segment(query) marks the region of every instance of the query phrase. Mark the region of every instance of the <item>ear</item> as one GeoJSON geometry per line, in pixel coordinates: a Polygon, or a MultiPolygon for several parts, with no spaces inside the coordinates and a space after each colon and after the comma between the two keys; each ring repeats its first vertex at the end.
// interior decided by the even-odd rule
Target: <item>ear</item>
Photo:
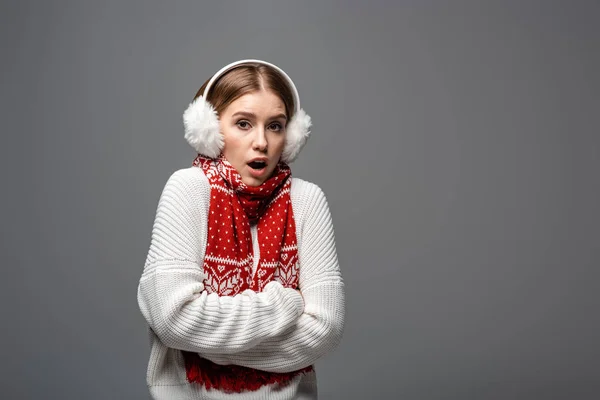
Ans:
{"type": "Polygon", "coordinates": [[[198,153],[211,158],[216,158],[222,151],[224,144],[223,136],[220,132],[219,120],[216,112],[211,104],[205,100],[203,96],[199,96],[188,106],[183,115],[183,119],[185,130],[185,139],[198,153]]]}
{"type": "Polygon", "coordinates": [[[289,164],[295,160],[307,141],[311,133],[310,128],[312,124],[310,116],[306,114],[304,110],[300,109],[294,116],[288,124],[287,126],[285,143],[281,158],[281,160],[289,164]]]}

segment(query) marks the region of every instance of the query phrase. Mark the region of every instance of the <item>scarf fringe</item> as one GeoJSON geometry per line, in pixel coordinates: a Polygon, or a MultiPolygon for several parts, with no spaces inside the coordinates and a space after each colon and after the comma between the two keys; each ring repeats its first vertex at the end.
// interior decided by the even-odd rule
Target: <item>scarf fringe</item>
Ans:
{"type": "Polygon", "coordinates": [[[185,361],[187,378],[188,382],[204,385],[208,389],[214,389],[229,393],[238,393],[246,391],[256,391],[265,385],[278,384],[283,387],[290,383],[296,376],[313,371],[313,366],[308,367],[288,373],[274,373],[236,365],[220,365],[206,359],[200,357],[197,353],[183,352],[185,361]]]}

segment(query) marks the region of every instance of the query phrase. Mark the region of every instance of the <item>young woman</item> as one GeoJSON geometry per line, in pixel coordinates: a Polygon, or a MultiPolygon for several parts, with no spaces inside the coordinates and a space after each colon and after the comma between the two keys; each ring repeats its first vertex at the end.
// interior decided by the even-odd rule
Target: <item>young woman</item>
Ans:
{"type": "Polygon", "coordinates": [[[153,399],[317,399],[315,361],[339,345],[343,332],[345,312],[344,286],[337,259],[331,216],[324,193],[316,184],[291,176],[290,167],[310,135],[311,118],[301,109],[297,90],[288,75],[275,65],[259,60],[241,60],[224,67],[202,86],[184,114],[185,138],[198,154],[191,167],[178,170],[170,176],[161,194],[156,213],[149,250],[138,288],[138,303],[150,329],[151,352],[147,373],[147,383],[153,399]]]}

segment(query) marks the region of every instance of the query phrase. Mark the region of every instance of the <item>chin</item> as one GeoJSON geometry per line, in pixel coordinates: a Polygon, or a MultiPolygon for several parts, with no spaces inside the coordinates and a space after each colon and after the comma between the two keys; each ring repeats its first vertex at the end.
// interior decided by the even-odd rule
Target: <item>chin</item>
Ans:
{"type": "Polygon", "coordinates": [[[263,180],[256,178],[249,176],[251,177],[244,177],[242,178],[242,182],[246,185],[252,187],[260,186],[266,180],[263,180]]]}

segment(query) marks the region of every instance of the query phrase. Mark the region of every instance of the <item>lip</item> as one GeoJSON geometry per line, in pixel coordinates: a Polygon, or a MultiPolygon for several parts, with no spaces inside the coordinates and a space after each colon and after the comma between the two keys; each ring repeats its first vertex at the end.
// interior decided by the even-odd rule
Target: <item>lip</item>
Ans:
{"type": "Polygon", "coordinates": [[[267,170],[268,164],[268,158],[264,157],[257,157],[248,161],[247,165],[249,172],[253,177],[258,178],[265,174],[267,170]],[[265,163],[265,167],[259,170],[255,169],[254,169],[248,165],[250,163],[254,161],[261,161],[265,163]]]}
{"type": "Polygon", "coordinates": [[[262,169],[258,170],[254,169],[249,166],[248,167],[249,172],[252,176],[256,177],[260,177],[267,171],[267,167],[263,167],[262,169]]]}
{"type": "Polygon", "coordinates": [[[265,162],[266,165],[268,165],[268,158],[266,157],[257,157],[255,158],[254,158],[248,161],[248,163],[255,161],[261,161],[265,162]]]}

